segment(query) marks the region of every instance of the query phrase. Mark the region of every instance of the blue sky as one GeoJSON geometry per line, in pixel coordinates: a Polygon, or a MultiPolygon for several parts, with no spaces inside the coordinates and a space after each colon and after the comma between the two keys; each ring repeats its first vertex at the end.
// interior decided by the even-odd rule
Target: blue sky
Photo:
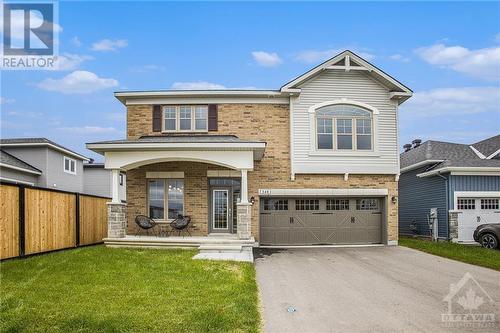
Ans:
{"type": "Polygon", "coordinates": [[[500,133],[500,2],[408,3],[386,2],[372,3],[301,3],[159,2],[60,2],[59,7],[59,46],[62,68],[57,71],[5,71],[1,73],[1,137],[44,136],[90,157],[99,157],[84,148],[84,143],[106,139],[117,139],[125,137],[125,107],[113,97],[113,91],[182,88],[276,88],[344,49],[351,49],[410,87],[415,93],[414,97],[400,107],[400,145],[416,137],[429,139],[469,143],[500,133]]]}

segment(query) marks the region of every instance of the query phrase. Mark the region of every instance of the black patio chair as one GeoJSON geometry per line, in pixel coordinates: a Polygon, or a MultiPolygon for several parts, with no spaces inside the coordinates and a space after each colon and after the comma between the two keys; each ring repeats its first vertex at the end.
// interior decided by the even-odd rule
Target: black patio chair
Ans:
{"type": "MultiPolygon", "coordinates": [[[[155,221],[147,216],[143,215],[139,215],[135,217],[135,222],[137,226],[136,230],[137,230],[135,235],[137,236],[141,230],[146,230],[146,234],[149,235],[149,231],[150,229],[154,235],[154,233],[155,229],[154,228],[157,224],[155,221]]],[[[158,236],[157,233],[156,236],[158,236]]]]}
{"type": "Polygon", "coordinates": [[[179,214],[177,218],[170,222],[171,230],[172,233],[177,231],[178,235],[180,235],[183,231],[187,232],[190,237],[191,235],[189,231],[189,225],[191,221],[191,217],[190,216],[186,216],[179,214]]]}

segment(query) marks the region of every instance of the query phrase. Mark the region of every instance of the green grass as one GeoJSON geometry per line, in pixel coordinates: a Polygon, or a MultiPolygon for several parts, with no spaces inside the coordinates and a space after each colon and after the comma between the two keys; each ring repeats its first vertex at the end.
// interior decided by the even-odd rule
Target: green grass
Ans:
{"type": "Polygon", "coordinates": [[[242,332],[258,332],[261,328],[254,265],[247,263],[203,261],[190,259],[196,251],[185,250],[115,249],[97,246],[52,253],[23,259],[7,261],[0,264],[0,332],[242,332]]]}
{"type": "Polygon", "coordinates": [[[486,267],[500,271],[500,251],[487,249],[477,246],[464,245],[448,242],[431,242],[431,241],[414,238],[402,237],[399,241],[399,245],[408,247],[439,256],[475,265],[486,267]]]}

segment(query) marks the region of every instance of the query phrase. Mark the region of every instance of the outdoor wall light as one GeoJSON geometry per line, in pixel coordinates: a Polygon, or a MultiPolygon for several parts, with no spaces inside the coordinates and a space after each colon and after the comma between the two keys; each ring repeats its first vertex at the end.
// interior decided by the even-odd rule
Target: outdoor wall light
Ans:
{"type": "Polygon", "coordinates": [[[251,204],[253,205],[255,202],[255,198],[252,196],[250,199],[251,204]]]}
{"type": "Polygon", "coordinates": [[[396,204],[398,200],[397,196],[392,196],[391,200],[393,204],[396,204]]]}

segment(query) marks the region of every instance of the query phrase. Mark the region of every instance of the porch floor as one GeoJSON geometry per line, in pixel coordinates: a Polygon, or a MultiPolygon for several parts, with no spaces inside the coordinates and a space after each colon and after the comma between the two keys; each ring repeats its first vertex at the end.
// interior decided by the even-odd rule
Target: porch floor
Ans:
{"type": "Polygon", "coordinates": [[[224,260],[229,260],[253,262],[252,248],[259,245],[252,236],[250,239],[244,240],[238,239],[236,235],[232,234],[211,234],[207,236],[171,236],[167,237],[145,236],[139,236],[127,235],[123,238],[105,238],[104,242],[107,247],[148,248],[197,248],[201,251],[193,258],[195,259],[224,260]]]}

